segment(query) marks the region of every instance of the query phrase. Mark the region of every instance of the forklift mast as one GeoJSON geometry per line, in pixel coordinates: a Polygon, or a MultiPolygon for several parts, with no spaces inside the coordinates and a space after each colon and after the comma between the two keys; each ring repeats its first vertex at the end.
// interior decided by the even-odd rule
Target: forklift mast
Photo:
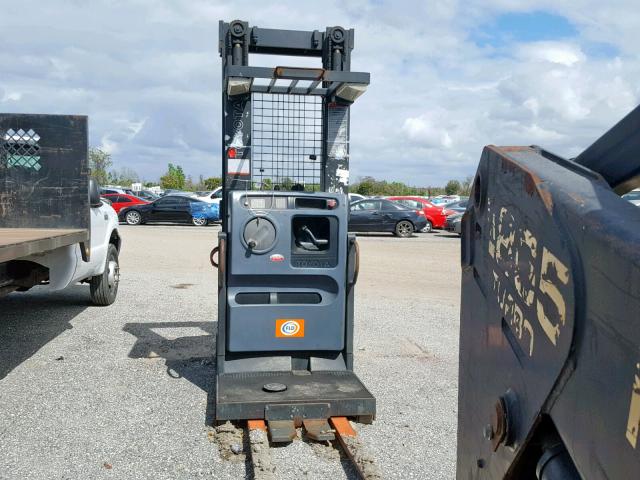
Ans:
{"type": "Polygon", "coordinates": [[[328,27],[323,31],[296,31],[259,28],[238,19],[230,23],[220,22],[219,50],[222,58],[222,158],[223,169],[222,230],[219,235],[219,280],[216,421],[264,419],[269,423],[272,441],[289,441],[303,422],[308,431],[330,430],[326,420],[340,415],[370,422],[375,417],[375,400],[353,372],[353,297],[358,267],[356,238],[348,234],[349,130],[349,110],[354,101],[367,89],[369,74],[350,71],[355,32],[339,27],[328,27]],[[316,57],[322,61],[318,68],[302,68],[294,66],[258,67],[248,65],[251,54],[277,55],[281,57],[316,57]]]}
{"type": "Polygon", "coordinates": [[[299,31],[259,28],[239,20],[229,23],[219,22],[219,50],[222,60],[222,142],[223,188],[225,192],[236,190],[288,190],[294,185],[306,191],[318,191],[347,193],[349,180],[349,106],[365,91],[370,79],[369,73],[351,72],[351,57],[354,46],[354,30],[328,26],[324,31],[299,31]],[[296,57],[315,57],[322,61],[317,68],[302,68],[282,66],[271,68],[249,66],[250,54],[263,54],[296,57]]]}
{"type": "Polygon", "coordinates": [[[470,204],[463,218],[461,300],[457,479],[482,479],[554,480],[638,478],[640,470],[640,218],[640,209],[619,196],[640,185],[640,106],[572,161],[538,147],[485,147],[472,188],[470,204]]]}

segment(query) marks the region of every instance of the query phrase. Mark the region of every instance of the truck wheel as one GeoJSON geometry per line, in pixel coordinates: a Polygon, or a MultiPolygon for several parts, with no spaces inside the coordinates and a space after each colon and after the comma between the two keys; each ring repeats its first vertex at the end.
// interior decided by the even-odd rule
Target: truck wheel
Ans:
{"type": "Polygon", "coordinates": [[[198,226],[204,226],[208,225],[208,221],[206,218],[202,217],[192,217],[192,221],[193,225],[198,226]]]}
{"type": "Polygon", "coordinates": [[[105,306],[111,304],[115,301],[117,293],[119,281],[119,272],[118,251],[113,244],[109,244],[104,272],[99,275],[91,277],[90,284],[91,299],[95,305],[105,306]]]}
{"type": "Polygon", "coordinates": [[[138,211],[133,210],[128,212],[125,215],[125,220],[127,224],[132,225],[138,225],[140,224],[142,220],[142,216],[141,215],[138,211]]]}
{"type": "Polygon", "coordinates": [[[404,238],[411,237],[414,231],[413,225],[410,221],[406,220],[402,220],[397,223],[394,232],[396,236],[404,238]]]}

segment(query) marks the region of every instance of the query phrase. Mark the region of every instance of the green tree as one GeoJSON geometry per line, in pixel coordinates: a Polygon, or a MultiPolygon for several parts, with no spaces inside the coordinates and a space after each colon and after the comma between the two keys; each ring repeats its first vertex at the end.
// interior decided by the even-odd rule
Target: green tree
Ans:
{"type": "Polygon", "coordinates": [[[454,195],[461,191],[461,185],[459,181],[457,180],[449,180],[445,186],[445,193],[448,195],[454,195]]]}
{"type": "Polygon", "coordinates": [[[203,185],[205,190],[214,190],[217,188],[222,185],[222,179],[219,177],[210,177],[203,180],[203,185]]]}
{"type": "Polygon", "coordinates": [[[112,165],[111,155],[107,152],[95,147],[91,147],[89,150],[89,167],[91,172],[91,176],[101,185],[105,185],[109,183],[109,177],[108,170],[112,165]]]}
{"type": "Polygon", "coordinates": [[[284,177],[281,182],[280,185],[282,190],[285,191],[290,191],[293,184],[294,183],[292,179],[288,177],[284,177]]]}
{"type": "Polygon", "coordinates": [[[112,170],[114,171],[109,172],[109,183],[117,185],[128,186],[135,182],[139,182],[139,177],[137,173],[132,169],[127,167],[123,167],[118,171],[112,170]]]}
{"type": "Polygon", "coordinates": [[[465,196],[469,196],[474,179],[474,177],[472,176],[467,176],[461,183],[461,187],[460,194],[465,196]]]}
{"type": "Polygon", "coordinates": [[[184,190],[188,191],[192,191],[196,190],[195,185],[194,183],[191,175],[188,175],[186,178],[184,186],[184,190]]]}
{"type": "Polygon", "coordinates": [[[367,196],[375,194],[376,180],[372,177],[369,176],[362,178],[360,182],[355,186],[354,191],[359,194],[367,196]]]}
{"type": "Polygon", "coordinates": [[[271,178],[265,178],[262,180],[262,184],[261,189],[264,190],[272,190],[273,188],[273,183],[271,178]]]}
{"type": "Polygon", "coordinates": [[[174,189],[181,190],[185,188],[186,177],[183,170],[181,166],[170,163],[168,165],[168,170],[160,179],[160,186],[164,189],[174,189]]]}

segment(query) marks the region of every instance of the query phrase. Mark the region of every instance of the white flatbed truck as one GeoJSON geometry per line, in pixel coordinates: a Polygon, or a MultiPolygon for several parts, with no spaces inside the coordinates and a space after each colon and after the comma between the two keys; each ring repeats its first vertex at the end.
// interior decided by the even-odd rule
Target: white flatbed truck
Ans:
{"type": "Polygon", "coordinates": [[[118,218],[111,206],[101,200],[98,187],[89,177],[88,159],[87,116],[56,115],[0,114],[0,297],[15,292],[25,291],[37,285],[49,290],[60,290],[79,282],[88,283],[92,302],[98,305],[109,305],[116,300],[119,280],[119,255],[121,240],[118,230],[118,218]]]}

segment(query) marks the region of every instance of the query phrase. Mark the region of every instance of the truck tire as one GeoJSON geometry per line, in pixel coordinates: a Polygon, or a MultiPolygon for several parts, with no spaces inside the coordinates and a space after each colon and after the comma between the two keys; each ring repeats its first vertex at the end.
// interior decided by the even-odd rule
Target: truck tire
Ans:
{"type": "Polygon", "coordinates": [[[114,244],[109,244],[104,272],[102,274],[91,277],[90,282],[90,289],[92,302],[96,305],[105,306],[112,304],[116,299],[119,281],[119,274],[118,251],[114,244]]]}

